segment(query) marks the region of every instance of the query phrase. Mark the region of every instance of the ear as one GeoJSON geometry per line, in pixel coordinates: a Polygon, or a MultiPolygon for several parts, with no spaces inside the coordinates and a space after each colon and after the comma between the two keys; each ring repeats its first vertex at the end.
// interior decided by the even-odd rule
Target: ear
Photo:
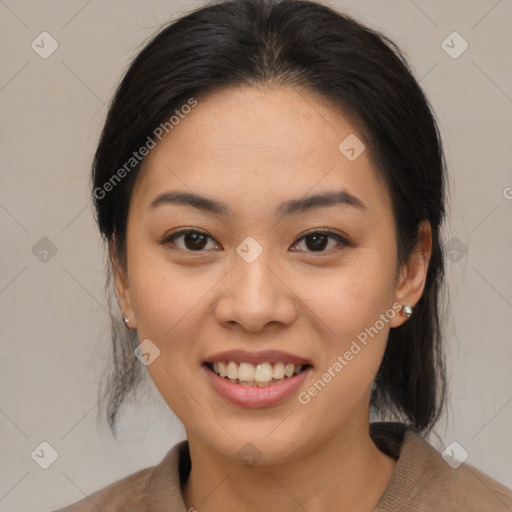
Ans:
{"type": "Polygon", "coordinates": [[[136,328],[136,321],[131,301],[129,282],[126,269],[120,263],[116,254],[113,246],[109,244],[109,255],[112,265],[115,291],[119,307],[123,316],[128,318],[127,328],[134,329],[136,328]]]}
{"type": "MultiPolygon", "coordinates": [[[[421,297],[423,292],[426,280],[427,272],[432,250],[432,233],[430,224],[426,219],[420,223],[418,230],[418,243],[412,252],[406,265],[404,265],[400,271],[395,290],[394,300],[403,306],[410,305],[413,309],[414,316],[414,307],[421,297]]],[[[398,327],[408,319],[399,313],[390,322],[391,327],[398,327]]]]}

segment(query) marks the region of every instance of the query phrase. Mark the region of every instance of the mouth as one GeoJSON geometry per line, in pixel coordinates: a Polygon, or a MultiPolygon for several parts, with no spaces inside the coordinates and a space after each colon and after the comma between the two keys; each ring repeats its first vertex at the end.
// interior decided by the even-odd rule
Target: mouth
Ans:
{"type": "Polygon", "coordinates": [[[202,365],[216,375],[234,384],[245,386],[267,387],[276,385],[294,377],[312,367],[312,364],[298,364],[284,361],[270,362],[270,361],[254,364],[249,362],[241,361],[226,360],[224,361],[207,361],[202,365]]]}

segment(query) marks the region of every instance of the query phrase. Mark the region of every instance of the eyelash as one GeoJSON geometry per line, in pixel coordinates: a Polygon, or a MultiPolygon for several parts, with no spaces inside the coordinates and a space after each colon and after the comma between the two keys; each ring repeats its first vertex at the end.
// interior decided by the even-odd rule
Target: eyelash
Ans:
{"type": "MultiPolygon", "coordinates": [[[[317,234],[325,235],[336,240],[338,242],[338,246],[350,246],[350,243],[342,236],[334,232],[324,229],[319,228],[305,234],[300,237],[293,245],[294,247],[299,242],[309,236],[317,234]]],[[[201,234],[212,240],[215,240],[204,231],[197,229],[187,229],[178,231],[165,238],[160,244],[166,246],[170,244],[176,239],[187,234],[201,234]]],[[[300,252],[307,252],[317,254],[327,253],[333,250],[333,248],[320,251],[297,251],[300,252]]],[[[194,251],[192,250],[177,248],[180,250],[190,253],[198,253],[207,252],[203,249],[194,251]]]]}

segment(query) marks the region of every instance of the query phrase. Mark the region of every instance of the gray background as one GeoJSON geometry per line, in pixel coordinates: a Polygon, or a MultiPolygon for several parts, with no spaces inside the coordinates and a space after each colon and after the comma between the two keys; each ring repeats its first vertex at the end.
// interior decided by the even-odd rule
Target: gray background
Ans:
{"type": "MultiPolygon", "coordinates": [[[[108,322],[103,287],[104,252],[91,213],[88,184],[90,164],[108,102],[128,62],[159,25],[202,3],[181,1],[28,1],[0,0],[0,31],[2,59],[0,89],[2,167],[0,197],[1,252],[0,309],[2,331],[0,407],[0,511],[49,510],[76,500],[138,469],[156,464],[173,444],[184,437],[183,428],[155,391],[123,416],[119,443],[96,426],[97,386],[109,351],[108,322]],[[30,455],[45,440],[58,452],[58,458],[46,471],[30,455]],[[56,51],[44,60],[30,45],[45,30],[59,43],[56,51]],[[58,250],[44,255],[45,236],[58,250]]],[[[470,454],[467,461],[512,488],[512,313],[512,229],[512,183],[511,160],[512,64],[512,0],[431,0],[359,1],[337,0],[329,4],[384,32],[402,47],[436,111],[446,148],[450,177],[450,217],[443,237],[454,248],[447,263],[451,308],[446,335],[451,394],[448,411],[430,441],[441,450],[455,440],[470,454]],[[452,58],[440,44],[455,30],[470,44],[459,58],[452,58]]],[[[461,49],[461,40],[447,40],[453,51],[461,49]]]]}

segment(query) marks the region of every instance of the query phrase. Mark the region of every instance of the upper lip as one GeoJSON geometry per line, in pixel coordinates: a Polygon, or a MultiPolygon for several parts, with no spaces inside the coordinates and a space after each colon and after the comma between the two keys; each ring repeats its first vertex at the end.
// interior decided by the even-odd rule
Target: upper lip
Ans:
{"type": "Polygon", "coordinates": [[[255,364],[259,364],[267,362],[272,363],[280,362],[306,365],[307,364],[313,364],[307,359],[287,352],[275,350],[268,350],[255,352],[251,352],[246,350],[229,350],[212,354],[205,359],[205,362],[219,362],[224,361],[245,362],[255,364]]]}

